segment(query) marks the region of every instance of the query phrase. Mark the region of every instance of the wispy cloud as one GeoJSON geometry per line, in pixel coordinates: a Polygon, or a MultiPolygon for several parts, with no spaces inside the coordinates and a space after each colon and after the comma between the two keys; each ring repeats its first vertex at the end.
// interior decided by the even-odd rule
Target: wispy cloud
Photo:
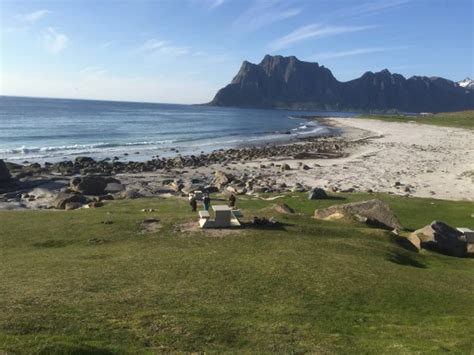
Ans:
{"type": "Polygon", "coordinates": [[[41,41],[44,48],[48,51],[52,53],[58,53],[66,48],[70,41],[68,37],[64,34],[56,31],[56,28],[50,27],[41,35],[41,41]]]}
{"type": "Polygon", "coordinates": [[[208,6],[209,9],[211,10],[216,8],[222,5],[227,0],[207,0],[208,6]]]}
{"type": "Polygon", "coordinates": [[[48,10],[39,10],[30,13],[22,14],[16,16],[17,19],[22,22],[31,23],[35,22],[43,18],[52,12],[48,10]]]}
{"type": "Polygon", "coordinates": [[[381,52],[385,52],[401,50],[412,48],[409,46],[399,46],[397,47],[381,47],[359,48],[345,51],[333,52],[324,52],[313,55],[308,59],[314,60],[325,59],[332,59],[367,54],[381,52]]]}
{"type": "Polygon", "coordinates": [[[288,6],[288,3],[280,0],[258,0],[233,22],[233,28],[243,32],[252,32],[260,28],[273,23],[294,17],[301,13],[302,8],[298,7],[288,6]]]}
{"type": "Polygon", "coordinates": [[[139,47],[134,50],[134,52],[139,53],[143,53],[149,56],[178,56],[188,54],[190,53],[190,47],[178,46],[174,45],[171,41],[158,40],[153,38],[154,39],[149,39],[139,47]]]}
{"type": "Polygon", "coordinates": [[[371,29],[377,26],[340,26],[316,24],[311,24],[299,28],[284,36],[277,39],[270,43],[269,48],[273,50],[279,50],[290,46],[296,43],[304,40],[311,39],[326,37],[336,35],[361,31],[371,29]]]}
{"type": "Polygon", "coordinates": [[[414,0],[372,0],[370,1],[365,1],[357,5],[352,7],[348,7],[336,13],[337,16],[342,17],[349,17],[364,16],[375,15],[388,10],[393,10],[409,3],[414,0]]]}

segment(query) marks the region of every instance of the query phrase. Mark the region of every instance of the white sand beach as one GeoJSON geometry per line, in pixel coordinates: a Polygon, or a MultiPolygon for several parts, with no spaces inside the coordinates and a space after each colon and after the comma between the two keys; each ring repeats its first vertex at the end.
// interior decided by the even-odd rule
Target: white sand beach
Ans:
{"type": "MultiPolygon", "coordinates": [[[[291,187],[298,183],[308,188],[319,187],[332,191],[349,192],[379,192],[418,197],[428,197],[449,200],[461,200],[474,201],[474,132],[467,129],[445,127],[413,123],[396,123],[366,119],[352,118],[331,118],[326,122],[342,129],[342,136],[345,141],[360,142],[349,147],[348,157],[332,159],[312,159],[296,160],[292,158],[278,157],[235,163],[225,166],[217,164],[182,172],[178,177],[187,180],[197,177],[210,177],[218,169],[237,176],[246,175],[261,182],[265,181],[267,186],[277,186],[284,184],[291,187]],[[286,162],[292,169],[282,172],[279,166],[286,162]],[[308,166],[308,170],[300,169],[302,164],[308,166]]],[[[174,177],[156,173],[144,173],[139,176],[132,174],[125,174],[118,177],[123,181],[127,181],[130,187],[142,190],[144,185],[151,188],[163,177],[174,177]]]]}
{"type": "MultiPolygon", "coordinates": [[[[328,188],[336,187],[341,190],[384,192],[421,197],[431,197],[450,200],[467,200],[474,201],[474,132],[467,129],[444,127],[411,123],[397,123],[365,119],[331,118],[330,122],[344,129],[343,136],[350,141],[367,138],[364,144],[354,147],[347,158],[305,160],[304,163],[313,168],[309,170],[289,170],[282,179],[288,183],[297,181],[307,185],[328,188]]],[[[297,161],[292,160],[278,160],[279,163],[286,162],[295,169],[297,161]]],[[[270,161],[260,161],[265,164],[270,161]]]]}

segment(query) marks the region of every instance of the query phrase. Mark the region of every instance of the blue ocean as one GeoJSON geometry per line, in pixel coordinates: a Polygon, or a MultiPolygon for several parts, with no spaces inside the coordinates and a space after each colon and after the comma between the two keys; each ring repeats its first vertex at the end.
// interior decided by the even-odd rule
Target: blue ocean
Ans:
{"type": "MultiPolygon", "coordinates": [[[[0,96],[0,158],[11,161],[50,162],[73,158],[79,155],[85,155],[100,158],[119,156],[124,159],[135,160],[144,160],[156,155],[165,156],[176,154],[176,149],[182,154],[193,154],[223,148],[237,147],[276,142],[305,136],[327,134],[329,129],[320,125],[316,122],[298,118],[302,115],[332,115],[327,112],[311,112],[210,107],[206,106],[82,100],[32,98],[0,96]]],[[[350,114],[339,113],[333,113],[338,116],[350,114]]]]}

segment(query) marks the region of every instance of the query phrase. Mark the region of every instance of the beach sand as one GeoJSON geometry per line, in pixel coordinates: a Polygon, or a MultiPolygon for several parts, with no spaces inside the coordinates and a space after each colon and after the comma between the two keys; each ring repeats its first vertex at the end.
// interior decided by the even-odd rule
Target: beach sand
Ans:
{"type": "MultiPolygon", "coordinates": [[[[236,163],[224,168],[217,164],[183,173],[183,179],[199,176],[206,177],[218,169],[238,175],[244,173],[258,175],[260,179],[272,180],[277,184],[283,183],[292,187],[296,182],[309,187],[319,187],[333,191],[380,192],[419,197],[429,197],[450,200],[463,200],[474,201],[474,134],[471,130],[410,123],[396,123],[364,119],[326,118],[325,123],[342,129],[342,135],[345,140],[360,143],[350,146],[347,157],[335,159],[312,159],[296,160],[292,158],[278,157],[256,160],[244,163],[236,163]],[[271,163],[278,165],[288,163],[292,169],[282,173],[278,167],[268,167],[271,163]],[[298,168],[298,162],[307,165],[311,169],[305,170],[298,168]],[[268,168],[262,169],[262,164],[268,168]]],[[[149,173],[142,175],[141,182],[135,182],[139,184],[150,182],[161,177],[161,174],[149,173]]],[[[133,184],[136,176],[126,175],[121,178],[133,184]]]]}

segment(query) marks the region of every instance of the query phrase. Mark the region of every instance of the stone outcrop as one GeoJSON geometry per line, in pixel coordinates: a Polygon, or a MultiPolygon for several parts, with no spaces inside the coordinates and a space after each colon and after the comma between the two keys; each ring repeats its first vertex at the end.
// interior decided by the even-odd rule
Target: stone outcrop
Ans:
{"type": "Polygon", "coordinates": [[[369,225],[390,230],[403,228],[400,222],[387,203],[377,199],[372,200],[338,205],[331,206],[327,208],[316,210],[314,216],[317,219],[331,220],[345,218],[352,218],[365,223],[369,225]]]}
{"type": "Polygon", "coordinates": [[[419,229],[412,233],[412,237],[417,237],[420,239],[422,248],[436,251],[450,256],[463,257],[467,255],[467,241],[461,232],[443,222],[437,221],[433,221],[431,224],[419,229]]]}

